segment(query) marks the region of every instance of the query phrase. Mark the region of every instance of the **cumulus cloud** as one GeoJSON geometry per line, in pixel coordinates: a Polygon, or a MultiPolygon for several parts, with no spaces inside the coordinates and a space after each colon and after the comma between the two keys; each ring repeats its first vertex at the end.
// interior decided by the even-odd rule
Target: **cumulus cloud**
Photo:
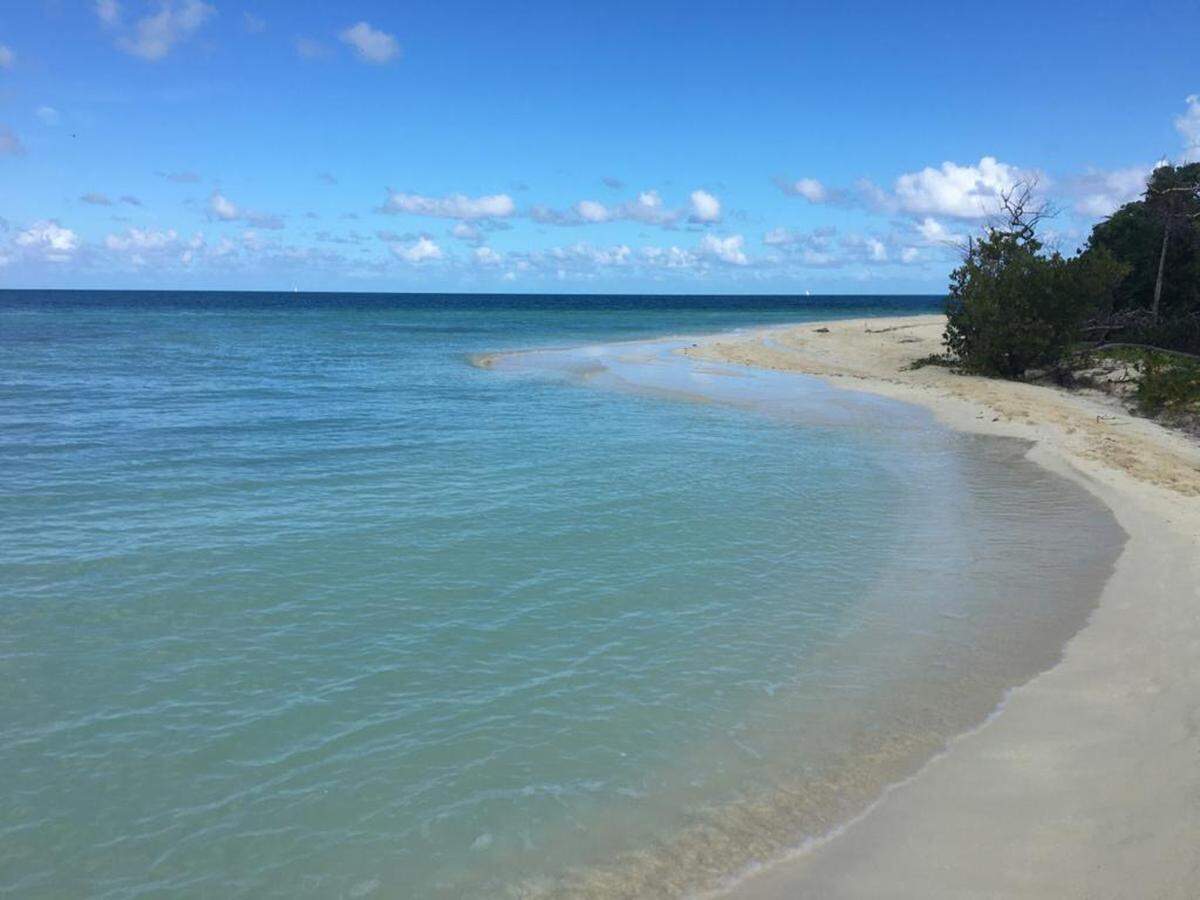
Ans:
{"type": "Polygon", "coordinates": [[[146,251],[160,250],[173,245],[178,242],[178,235],[175,230],[159,231],[131,227],[123,234],[109,234],[105,239],[105,245],[108,249],[116,251],[127,251],[131,250],[146,251]]]}
{"type": "Polygon", "coordinates": [[[748,259],[743,249],[744,239],[742,235],[733,235],[723,238],[719,238],[711,234],[705,234],[700,244],[701,251],[729,264],[742,266],[748,264],[748,259]]]}
{"type": "Polygon", "coordinates": [[[374,28],[365,21],[361,21],[343,30],[339,35],[340,40],[350,46],[361,60],[373,64],[384,64],[399,56],[400,48],[394,36],[374,28]]]}
{"type": "Polygon", "coordinates": [[[16,54],[11,48],[6,45],[0,44],[0,69],[6,70],[10,70],[15,66],[16,58],[16,54]]]}
{"type": "Polygon", "coordinates": [[[1029,174],[1011,165],[1000,162],[995,157],[985,156],[975,165],[960,165],[946,160],[939,168],[928,167],[918,172],[901,175],[895,182],[894,196],[900,211],[918,215],[930,215],[966,219],[982,219],[996,212],[1002,192],[1011,190],[1018,182],[1029,178],[1029,174]]]}
{"type": "Polygon", "coordinates": [[[532,208],[529,214],[532,219],[543,224],[573,226],[623,220],[667,227],[674,225],[683,215],[683,211],[666,208],[657,190],[642,191],[634,200],[614,205],[609,205],[593,200],[581,200],[565,212],[540,205],[532,208]]]}
{"type": "Polygon", "coordinates": [[[842,261],[837,252],[837,228],[830,226],[824,226],[808,231],[795,231],[780,227],[772,229],[763,236],[763,244],[786,251],[792,259],[806,266],[820,267],[840,265],[842,261]]]}
{"type": "MultiPolygon", "coordinates": [[[[794,263],[804,267],[819,268],[834,268],[850,266],[873,267],[917,262],[920,257],[920,248],[914,245],[912,235],[893,231],[884,235],[850,233],[842,236],[834,226],[826,226],[808,231],[793,231],[783,228],[772,229],[764,235],[763,243],[783,254],[775,261],[794,263]]],[[[927,222],[936,224],[931,218],[927,222]]]]}
{"type": "Polygon", "coordinates": [[[209,199],[208,212],[210,218],[226,222],[241,221],[256,227],[275,230],[284,228],[282,220],[278,216],[241,208],[218,190],[214,190],[209,199]]]}
{"type": "Polygon", "coordinates": [[[1200,162],[1200,95],[1194,94],[1188,96],[1185,101],[1187,105],[1186,111],[1175,118],[1174,123],[1177,130],[1184,139],[1185,147],[1181,160],[1186,163],[1195,162],[1200,162]]]}
{"type": "Polygon", "coordinates": [[[0,157],[5,156],[19,156],[25,154],[25,149],[24,145],[18,136],[6,126],[0,126],[0,157]]]}
{"type": "Polygon", "coordinates": [[[599,202],[590,200],[584,200],[576,204],[575,210],[583,222],[596,223],[607,221],[611,217],[611,213],[605,205],[599,202]]]}
{"type": "Polygon", "coordinates": [[[392,244],[391,249],[396,256],[408,263],[417,264],[441,259],[443,254],[439,246],[433,241],[427,237],[422,236],[412,244],[392,244]]]}
{"type": "Polygon", "coordinates": [[[961,243],[963,239],[962,235],[951,231],[942,223],[931,217],[926,217],[915,224],[916,229],[922,241],[927,244],[954,244],[961,243]]]}
{"type": "Polygon", "coordinates": [[[1109,215],[1122,205],[1136,199],[1144,192],[1148,178],[1153,170],[1153,166],[1134,166],[1112,171],[1089,171],[1079,178],[1069,187],[1076,196],[1074,208],[1079,214],[1091,217],[1103,217],[1109,215]]]}
{"type": "Polygon", "coordinates": [[[240,212],[237,206],[218,191],[214,191],[210,198],[209,207],[210,214],[219,219],[225,221],[233,221],[239,218],[240,212]]]}
{"type": "Polygon", "coordinates": [[[721,214],[721,204],[715,196],[703,190],[696,190],[691,193],[690,198],[691,209],[689,220],[696,223],[709,223],[719,221],[721,214]]]}
{"type": "Polygon", "coordinates": [[[461,194],[456,194],[445,197],[431,197],[388,190],[389,195],[380,211],[396,214],[402,213],[433,217],[467,220],[508,217],[514,215],[516,209],[514,201],[508,194],[487,195],[474,198],[461,194]]]}
{"type": "Polygon", "coordinates": [[[666,248],[651,246],[641,248],[639,255],[644,263],[653,268],[682,270],[696,267],[699,262],[697,255],[692,251],[672,245],[666,248]]]}
{"type": "Polygon", "coordinates": [[[97,192],[89,192],[81,196],[80,200],[85,203],[93,205],[112,206],[113,202],[107,195],[97,192]]]}
{"type": "Polygon", "coordinates": [[[474,224],[466,222],[458,222],[451,228],[450,232],[453,237],[464,242],[478,244],[484,240],[484,235],[478,226],[474,224]]]}
{"type": "Polygon", "coordinates": [[[864,255],[872,262],[885,262],[889,260],[888,248],[880,239],[870,236],[861,237],[855,236],[848,241],[847,246],[851,248],[859,248],[864,255]]]}
{"type": "Polygon", "coordinates": [[[793,181],[782,179],[775,179],[777,185],[784,193],[794,196],[800,196],[812,203],[822,203],[830,199],[830,193],[820,181],[812,178],[803,178],[793,181]]]}
{"type": "Polygon", "coordinates": [[[495,266],[501,264],[503,260],[500,254],[491,248],[486,246],[476,247],[472,254],[474,262],[478,265],[485,266],[495,266]]]}
{"type": "Polygon", "coordinates": [[[157,61],[166,57],[176,44],[189,38],[209,19],[215,14],[215,8],[201,0],[183,0],[179,3],[169,0],[164,0],[158,12],[140,19],[134,24],[132,33],[119,39],[118,46],[126,52],[148,61],[157,61]]]}
{"type": "Polygon", "coordinates": [[[624,243],[607,246],[597,246],[584,242],[545,249],[509,253],[504,258],[510,269],[525,274],[531,273],[558,278],[591,278],[600,270],[618,269],[629,272],[640,272],[655,277],[668,272],[686,275],[703,276],[717,266],[737,268],[748,266],[750,262],[744,251],[744,240],[741,235],[719,238],[707,233],[694,249],[675,246],[644,246],[636,248],[624,243]]]}
{"type": "Polygon", "coordinates": [[[42,220],[36,222],[27,229],[18,233],[14,239],[15,246],[51,262],[66,262],[79,246],[79,239],[75,232],[61,226],[55,220],[42,220]]]}
{"type": "Polygon", "coordinates": [[[622,217],[648,224],[655,224],[659,225],[673,222],[679,218],[679,212],[664,209],[661,197],[653,189],[639,194],[635,201],[622,205],[621,210],[622,217]]]}
{"type": "MultiPolygon", "coordinates": [[[[124,232],[106,235],[104,248],[123,262],[136,267],[151,265],[159,267],[175,263],[190,267],[208,248],[203,234],[198,232],[185,241],[174,229],[160,230],[131,227],[124,232]]],[[[213,256],[226,256],[234,249],[232,243],[224,242],[219,252],[214,252],[213,256]]]]}
{"type": "Polygon", "coordinates": [[[859,180],[850,188],[832,188],[811,177],[792,181],[775,178],[776,185],[788,195],[803,197],[810,202],[864,208],[877,212],[907,214],[915,217],[937,216],[969,220],[983,219],[997,212],[1002,194],[1022,181],[1038,181],[1037,174],[999,161],[995,157],[985,156],[977,164],[961,165],[951,161],[899,176],[890,191],[865,178],[859,180]]]}
{"type": "Polygon", "coordinates": [[[627,245],[622,244],[609,247],[596,247],[583,241],[566,247],[554,247],[547,250],[533,251],[523,255],[524,262],[540,268],[551,268],[557,271],[578,271],[596,267],[624,266],[633,259],[633,250],[627,245]]]}

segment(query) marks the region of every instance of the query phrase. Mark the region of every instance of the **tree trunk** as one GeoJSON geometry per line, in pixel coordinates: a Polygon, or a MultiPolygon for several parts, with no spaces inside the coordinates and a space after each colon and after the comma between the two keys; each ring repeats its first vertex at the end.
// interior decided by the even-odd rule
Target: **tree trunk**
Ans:
{"type": "Polygon", "coordinates": [[[1152,304],[1152,321],[1157,324],[1159,317],[1160,301],[1164,274],[1165,262],[1170,230],[1170,223],[1165,221],[1163,237],[1152,304]]]}

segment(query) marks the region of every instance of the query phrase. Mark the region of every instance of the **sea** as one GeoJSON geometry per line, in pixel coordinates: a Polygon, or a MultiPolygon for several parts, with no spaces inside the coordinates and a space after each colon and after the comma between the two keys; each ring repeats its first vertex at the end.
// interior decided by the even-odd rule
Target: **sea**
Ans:
{"type": "Polygon", "coordinates": [[[1008,691],[1054,664],[1088,616],[1126,536],[1085,487],[1033,464],[1022,441],[951,432],[925,410],[817,380],[689,360],[674,352],[706,334],[768,325],[940,311],[941,297],[800,297],[300,294],[0,290],[0,893],[17,897],[676,897],[735,889],[739,875],[826,838],[1000,706],[1008,691]]]}

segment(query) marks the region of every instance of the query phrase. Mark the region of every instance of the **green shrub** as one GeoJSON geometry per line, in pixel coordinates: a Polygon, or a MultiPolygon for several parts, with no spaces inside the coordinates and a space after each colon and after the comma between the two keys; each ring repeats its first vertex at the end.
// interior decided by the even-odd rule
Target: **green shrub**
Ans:
{"type": "Polygon", "coordinates": [[[1185,412],[1200,412],[1200,364],[1169,358],[1157,353],[1146,354],[1142,373],[1135,396],[1139,409],[1147,415],[1155,415],[1185,412]]]}
{"type": "Polygon", "coordinates": [[[1105,250],[1067,261],[1059,253],[1044,254],[1031,229],[1007,230],[991,228],[985,237],[969,246],[962,265],[952,273],[947,309],[946,345],[965,371],[1016,379],[1032,368],[1047,368],[1056,365],[1079,338],[1082,324],[1111,292],[1125,270],[1105,250]]]}

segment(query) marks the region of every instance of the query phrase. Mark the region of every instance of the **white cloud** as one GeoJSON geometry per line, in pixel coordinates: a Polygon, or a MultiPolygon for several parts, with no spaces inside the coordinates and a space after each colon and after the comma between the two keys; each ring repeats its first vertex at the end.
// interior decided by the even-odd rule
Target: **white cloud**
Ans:
{"type": "Polygon", "coordinates": [[[1122,205],[1138,198],[1144,191],[1153,166],[1133,166],[1124,169],[1109,171],[1094,171],[1086,173],[1075,182],[1072,189],[1078,195],[1073,208],[1082,215],[1099,218],[1109,215],[1122,205]]]}
{"type": "Polygon", "coordinates": [[[44,105],[37,108],[35,113],[38,118],[44,125],[51,126],[55,126],[59,123],[61,118],[59,112],[55,108],[44,105]]]}
{"type": "Polygon", "coordinates": [[[18,156],[25,154],[25,147],[19,137],[6,126],[0,126],[0,156],[18,156]]]}
{"type": "Polygon", "coordinates": [[[14,67],[16,59],[16,55],[14,51],[6,45],[0,45],[0,69],[6,70],[10,70],[14,67]]]}
{"type": "Polygon", "coordinates": [[[339,38],[354,49],[357,56],[363,61],[375,64],[384,64],[397,57],[401,50],[394,36],[374,28],[365,21],[361,21],[345,29],[340,33],[339,38]]]}
{"type": "Polygon", "coordinates": [[[1185,140],[1185,147],[1182,159],[1183,163],[1200,162],[1200,95],[1194,94],[1186,97],[1187,110],[1175,118],[1174,123],[1177,130],[1185,140]]]}
{"type": "Polygon", "coordinates": [[[673,245],[666,248],[651,246],[641,248],[640,254],[643,260],[648,264],[655,267],[670,269],[684,269],[693,267],[698,263],[695,254],[688,250],[673,245]]]}
{"type": "Polygon", "coordinates": [[[389,192],[389,196],[382,209],[385,213],[400,213],[465,220],[508,217],[515,213],[515,202],[506,194],[489,195],[471,198],[461,194],[456,194],[441,198],[396,192],[389,192]]]}
{"type": "Polygon", "coordinates": [[[282,221],[278,216],[241,208],[222,194],[219,190],[214,190],[210,197],[208,207],[209,218],[227,222],[240,221],[257,227],[274,230],[282,229],[284,226],[282,221]]]}
{"type": "Polygon", "coordinates": [[[918,215],[938,215],[967,219],[983,218],[995,212],[1002,192],[1009,190],[1017,183],[1028,176],[1016,167],[1000,162],[993,157],[984,156],[977,165],[963,166],[947,161],[939,168],[928,167],[918,172],[901,175],[896,181],[894,194],[897,204],[902,211],[918,215]]]}
{"type": "Polygon", "coordinates": [[[120,15],[120,8],[117,0],[96,0],[95,7],[95,13],[102,23],[109,26],[114,25],[119,21],[120,15]]]}
{"type": "Polygon", "coordinates": [[[610,206],[593,200],[582,200],[568,210],[562,211],[542,206],[535,206],[530,212],[530,217],[541,224],[575,226],[625,220],[667,227],[674,225],[683,215],[683,210],[667,209],[656,190],[642,191],[634,200],[610,206]]]}
{"type": "Polygon", "coordinates": [[[109,250],[118,251],[156,251],[171,247],[178,242],[178,233],[173,229],[165,231],[143,230],[132,226],[123,234],[108,234],[105,239],[105,245],[109,250]]]}
{"type": "Polygon", "coordinates": [[[17,234],[13,243],[27,251],[42,255],[44,259],[55,262],[65,262],[78,247],[79,243],[78,235],[71,230],[60,226],[55,220],[42,220],[35,223],[28,229],[17,234]]]}
{"type": "Polygon", "coordinates": [[[962,235],[951,232],[944,224],[931,217],[926,217],[915,224],[916,229],[922,240],[928,244],[944,244],[961,242],[962,235]]]}
{"type": "Polygon", "coordinates": [[[718,221],[721,215],[721,204],[715,196],[703,190],[696,190],[690,194],[691,210],[690,218],[692,222],[707,223],[718,221]]]}
{"type": "Polygon", "coordinates": [[[481,231],[476,225],[466,222],[458,222],[452,227],[450,232],[453,237],[468,243],[479,243],[483,241],[484,237],[481,231]]]}
{"type": "Polygon", "coordinates": [[[473,252],[473,258],[477,265],[490,266],[499,265],[502,261],[501,255],[491,248],[486,246],[476,248],[473,252]]]}
{"type": "Polygon", "coordinates": [[[805,198],[811,203],[821,203],[830,198],[830,194],[821,182],[812,178],[802,178],[792,182],[777,180],[779,187],[786,193],[805,198]]]}
{"type": "Polygon", "coordinates": [[[763,243],[768,246],[778,248],[786,252],[789,258],[805,266],[818,267],[828,267],[841,265],[844,261],[837,251],[836,241],[837,229],[832,226],[823,226],[808,232],[794,231],[784,228],[776,228],[769,231],[763,236],[763,243]]]}
{"type": "Polygon", "coordinates": [[[621,209],[623,217],[649,224],[662,224],[675,221],[679,216],[679,212],[672,212],[664,209],[661,198],[655,190],[641,192],[633,203],[624,204],[621,209]]]}
{"type": "Polygon", "coordinates": [[[711,234],[705,234],[700,244],[701,251],[715,257],[723,262],[734,265],[746,265],[748,260],[743,250],[744,238],[740,235],[734,235],[724,238],[719,238],[711,234]]]}
{"type": "Polygon", "coordinates": [[[240,211],[236,205],[225,197],[218,191],[214,191],[210,198],[209,207],[210,214],[223,221],[233,221],[238,219],[240,215],[240,211]]]}
{"type": "Polygon", "coordinates": [[[604,266],[623,266],[630,262],[633,251],[628,245],[622,244],[606,248],[593,249],[590,254],[592,259],[596,264],[604,266]]]}
{"type": "Polygon", "coordinates": [[[118,42],[119,47],[129,53],[149,61],[157,61],[166,57],[176,43],[185,40],[200,28],[215,12],[215,8],[201,0],[183,0],[178,5],[172,0],[163,0],[162,6],[156,14],[144,17],[134,24],[134,33],[132,37],[122,37],[118,42]]]}
{"type": "Polygon", "coordinates": [[[605,205],[599,202],[590,200],[584,200],[577,203],[575,209],[579,216],[584,222],[597,223],[608,221],[611,217],[611,212],[605,205]]]}
{"type": "MultiPolygon", "coordinates": [[[[912,245],[911,234],[905,235],[894,230],[884,235],[861,234],[855,233],[840,235],[834,226],[824,226],[807,232],[792,231],[782,228],[773,229],[764,235],[763,243],[781,253],[764,261],[779,265],[794,264],[814,268],[830,268],[853,267],[861,272],[868,268],[915,262],[921,258],[920,248],[912,245]]],[[[940,225],[932,218],[916,225],[918,232],[941,235],[940,225]]]]}
{"type": "Polygon", "coordinates": [[[409,263],[416,264],[441,259],[443,255],[439,246],[429,238],[421,236],[416,242],[409,244],[392,244],[391,249],[396,256],[409,263]]]}

